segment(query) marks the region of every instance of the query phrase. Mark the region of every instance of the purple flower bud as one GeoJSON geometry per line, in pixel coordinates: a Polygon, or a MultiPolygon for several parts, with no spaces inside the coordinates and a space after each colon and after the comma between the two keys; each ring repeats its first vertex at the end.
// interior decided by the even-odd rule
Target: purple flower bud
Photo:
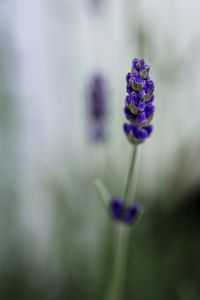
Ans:
{"type": "Polygon", "coordinates": [[[138,91],[143,89],[145,85],[145,81],[143,80],[138,72],[134,73],[132,73],[130,77],[129,82],[130,85],[134,91],[138,91]]]}
{"type": "Polygon", "coordinates": [[[136,116],[136,123],[138,124],[142,124],[147,120],[146,117],[146,113],[144,112],[140,113],[136,116]]]}
{"type": "Polygon", "coordinates": [[[141,68],[139,73],[141,77],[141,78],[146,79],[149,75],[150,67],[146,64],[144,64],[141,68]]]}
{"type": "Polygon", "coordinates": [[[149,124],[153,118],[154,113],[155,109],[155,106],[150,103],[148,106],[146,106],[144,111],[142,112],[139,110],[135,110],[133,114],[131,110],[130,111],[128,104],[124,109],[124,113],[128,121],[129,121],[133,124],[141,127],[145,126],[149,124]]]}
{"type": "Polygon", "coordinates": [[[134,58],[132,62],[132,67],[131,72],[127,73],[126,80],[127,84],[126,88],[128,95],[126,96],[125,103],[124,113],[126,118],[131,124],[124,124],[124,130],[125,134],[130,142],[134,144],[138,144],[144,142],[150,135],[152,131],[153,127],[148,124],[152,121],[154,114],[155,110],[155,106],[153,103],[155,98],[153,94],[155,85],[149,76],[150,67],[145,63],[143,59],[134,58]]]}
{"type": "Polygon", "coordinates": [[[145,127],[142,128],[138,126],[132,125],[132,133],[135,139],[138,143],[143,142],[144,142],[144,141],[147,137],[148,136],[148,132],[146,131],[145,127]]]}
{"type": "Polygon", "coordinates": [[[146,94],[143,88],[142,91],[141,89],[138,93],[138,96],[141,101],[144,101],[144,99],[146,95],[146,94]]]}
{"type": "Polygon", "coordinates": [[[147,137],[149,137],[151,134],[153,130],[153,126],[151,125],[146,126],[144,127],[147,133],[147,137]]]}
{"type": "Polygon", "coordinates": [[[130,122],[134,123],[135,121],[136,115],[135,115],[131,112],[127,106],[124,108],[124,113],[126,117],[130,122]]]}
{"type": "Polygon", "coordinates": [[[134,58],[132,62],[132,71],[136,70],[140,71],[138,70],[142,70],[141,69],[145,63],[143,59],[134,58]]]}
{"type": "Polygon", "coordinates": [[[126,81],[128,85],[130,79],[131,73],[129,73],[131,72],[127,73],[126,77],[126,81]]]}
{"type": "Polygon", "coordinates": [[[154,102],[155,98],[155,96],[153,94],[149,101],[146,102],[146,106],[149,104],[154,102]]]}
{"type": "Polygon", "coordinates": [[[124,131],[124,133],[125,133],[127,137],[132,133],[132,124],[124,123],[123,127],[124,131]]]}
{"type": "Polygon", "coordinates": [[[120,197],[116,196],[112,198],[110,205],[110,210],[111,216],[114,220],[119,221],[128,225],[132,223],[137,217],[140,212],[142,207],[140,204],[136,203],[131,204],[129,207],[126,207],[124,202],[120,197]]]}
{"type": "Polygon", "coordinates": [[[123,211],[123,202],[121,198],[117,196],[115,197],[113,197],[113,199],[111,201],[110,207],[111,215],[113,219],[120,219],[122,217],[123,211]]]}
{"type": "Polygon", "coordinates": [[[151,103],[147,105],[145,109],[146,118],[148,119],[151,118],[155,111],[156,107],[151,103]]]}
{"type": "Polygon", "coordinates": [[[136,114],[140,112],[144,111],[144,110],[146,106],[145,102],[141,99],[137,93],[133,91],[131,94],[127,95],[125,100],[125,104],[133,114],[136,114]]]}
{"type": "Polygon", "coordinates": [[[131,224],[136,218],[141,210],[141,208],[142,208],[140,204],[136,203],[133,203],[126,211],[124,214],[124,217],[123,218],[125,223],[127,224],[131,224]]]}
{"type": "Polygon", "coordinates": [[[147,79],[145,85],[144,89],[145,93],[146,94],[144,100],[146,101],[150,101],[148,100],[152,97],[154,90],[154,88],[155,86],[153,81],[149,79],[147,79]]]}
{"type": "Polygon", "coordinates": [[[151,125],[149,125],[142,127],[137,126],[137,125],[125,123],[123,126],[124,132],[130,142],[130,143],[135,144],[139,144],[144,142],[151,134],[153,130],[153,126],[151,125]]]}
{"type": "Polygon", "coordinates": [[[133,90],[130,84],[127,84],[126,86],[126,90],[128,94],[130,94],[134,91],[133,90]]]}

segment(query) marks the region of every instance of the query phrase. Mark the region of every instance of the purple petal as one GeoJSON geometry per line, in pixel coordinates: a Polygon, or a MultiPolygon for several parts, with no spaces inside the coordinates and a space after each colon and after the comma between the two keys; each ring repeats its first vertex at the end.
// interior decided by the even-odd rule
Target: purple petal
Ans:
{"type": "Polygon", "coordinates": [[[113,219],[120,219],[122,215],[123,211],[123,202],[121,198],[117,196],[116,196],[112,198],[110,206],[111,215],[113,219]]]}
{"type": "Polygon", "coordinates": [[[141,205],[137,203],[132,204],[129,208],[128,208],[124,214],[124,215],[123,219],[125,223],[129,224],[133,222],[136,218],[137,217],[139,212],[141,209],[141,205]]]}

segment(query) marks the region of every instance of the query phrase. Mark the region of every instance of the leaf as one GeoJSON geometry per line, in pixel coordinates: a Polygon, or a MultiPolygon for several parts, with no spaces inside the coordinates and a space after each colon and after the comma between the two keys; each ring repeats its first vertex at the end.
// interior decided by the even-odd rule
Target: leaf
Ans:
{"type": "Polygon", "coordinates": [[[95,179],[94,183],[96,188],[99,195],[99,199],[100,199],[104,207],[107,209],[108,206],[110,202],[111,198],[111,196],[103,182],[99,179],[97,179],[99,178],[95,179]]]}

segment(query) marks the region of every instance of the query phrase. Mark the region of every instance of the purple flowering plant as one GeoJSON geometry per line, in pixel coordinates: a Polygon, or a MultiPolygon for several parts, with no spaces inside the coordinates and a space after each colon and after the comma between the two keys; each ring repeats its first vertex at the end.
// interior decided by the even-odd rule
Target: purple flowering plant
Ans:
{"type": "Polygon", "coordinates": [[[110,209],[111,213],[111,217],[115,220],[122,222],[126,224],[130,224],[136,219],[138,215],[141,210],[141,205],[137,204],[131,204],[128,208],[126,204],[133,175],[137,149],[137,145],[143,143],[151,134],[154,127],[150,124],[153,118],[155,110],[154,99],[155,101],[154,90],[154,83],[149,76],[150,68],[145,62],[143,58],[142,59],[134,58],[132,62],[131,72],[128,73],[126,77],[126,87],[127,95],[125,99],[125,105],[124,112],[126,119],[130,122],[123,125],[124,132],[128,139],[131,144],[135,145],[131,162],[126,186],[124,196],[124,200],[118,197],[113,197],[111,201],[110,209]]]}
{"type": "Polygon", "coordinates": [[[124,299],[123,295],[124,285],[126,274],[126,254],[128,250],[128,242],[131,225],[136,221],[143,211],[143,207],[139,203],[133,202],[136,184],[136,174],[135,169],[138,147],[140,144],[144,143],[151,134],[153,130],[153,127],[151,123],[154,115],[155,109],[154,83],[149,76],[150,66],[146,64],[143,58],[134,58],[132,62],[131,70],[126,77],[126,90],[127,94],[125,100],[124,114],[128,122],[123,125],[123,129],[126,137],[131,144],[133,149],[127,180],[123,197],[117,196],[111,197],[104,185],[99,181],[95,183],[105,204],[110,216],[119,226],[119,231],[117,236],[118,242],[117,240],[113,274],[108,293],[106,297],[107,300],[119,300],[124,299]],[[109,204],[107,201],[109,198],[109,204]]]}

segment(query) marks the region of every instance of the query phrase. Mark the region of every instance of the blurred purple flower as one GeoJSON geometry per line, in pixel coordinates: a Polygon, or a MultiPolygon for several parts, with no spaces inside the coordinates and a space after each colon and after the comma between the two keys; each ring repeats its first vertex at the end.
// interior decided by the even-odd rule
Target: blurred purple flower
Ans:
{"type": "Polygon", "coordinates": [[[92,78],[90,83],[88,92],[89,106],[89,111],[90,125],[89,123],[91,133],[90,136],[93,141],[104,141],[106,137],[105,130],[105,123],[107,112],[107,91],[106,82],[102,75],[101,74],[97,74],[92,77],[92,78]]]}
{"type": "Polygon", "coordinates": [[[129,141],[133,144],[138,144],[144,142],[150,135],[153,129],[152,125],[149,125],[153,118],[155,110],[155,106],[153,103],[155,98],[153,94],[154,90],[154,82],[150,79],[149,74],[150,68],[145,62],[143,58],[142,59],[134,58],[132,64],[131,72],[128,73],[126,77],[126,84],[127,82],[126,90],[128,94],[125,100],[125,105],[124,112],[125,116],[130,123],[130,124],[125,123],[123,128],[126,135],[129,141]]]}
{"type": "Polygon", "coordinates": [[[125,207],[124,201],[119,197],[118,196],[114,196],[111,201],[110,208],[111,217],[115,220],[122,222],[126,224],[130,224],[134,221],[135,221],[138,216],[138,215],[142,208],[140,204],[136,203],[131,204],[129,207],[125,207]]]}

